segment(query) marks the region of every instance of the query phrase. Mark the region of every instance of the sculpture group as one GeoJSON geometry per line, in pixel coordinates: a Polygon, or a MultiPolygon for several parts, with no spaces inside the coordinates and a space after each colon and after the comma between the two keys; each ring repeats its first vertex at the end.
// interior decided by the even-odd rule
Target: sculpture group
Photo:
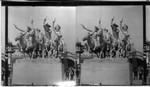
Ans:
{"type": "Polygon", "coordinates": [[[28,54],[30,58],[44,57],[45,58],[52,57],[50,58],[55,57],[57,58],[59,55],[60,54],[66,53],[67,51],[66,47],[66,43],[65,43],[61,33],[61,28],[59,24],[55,25],[56,19],[53,21],[52,25],[51,25],[47,23],[46,22],[47,18],[45,18],[43,22],[43,26],[45,34],[41,32],[42,31],[38,28],[33,27],[33,19],[31,22],[31,26],[27,26],[27,30],[25,32],[24,30],[19,28],[14,24],[15,28],[19,30],[20,31],[21,31],[20,35],[15,38],[15,41],[18,41],[18,45],[17,43],[20,52],[28,54]],[[54,39],[53,37],[52,39],[52,33],[56,34],[55,35],[54,39]]]}
{"type": "MultiPolygon", "coordinates": [[[[131,39],[130,35],[128,31],[128,25],[124,24],[123,26],[123,18],[120,22],[120,26],[119,26],[115,23],[114,22],[114,17],[113,19],[112,17],[110,27],[111,25],[112,32],[109,31],[109,29],[101,27],[101,20],[99,20],[99,26],[95,26],[93,31],[87,28],[83,25],[81,23],[82,28],[88,31],[86,36],[83,38],[83,42],[85,42],[83,46],[84,50],[90,53],[94,53],[96,54],[98,58],[112,57],[116,57],[117,54],[120,57],[128,57],[131,51],[132,52],[134,48],[134,45],[131,39]],[[122,33],[123,37],[123,38],[119,36],[120,34],[118,33],[122,33]]],[[[19,36],[15,38],[15,41],[18,41],[18,47],[21,52],[26,53],[28,54],[30,58],[39,57],[56,57],[56,58],[61,54],[67,53],[66,44],[64,41],[63,36],[61,33],[61,28],[59,24],[55,25],[56,19],[52,22],[52,25],[46,23],[47,18],[45,18],[43,22],[44,33],[43,34],[39,28],[37,28],[33,27],[33,19],[31,22],[31,26],[27,26],[27,30],[25,32],[24,30],[19,28],[14,24],[15,28],[22,32],[20,34],[19,36]],[[54,38],[52,38],[52,33],[56,34],[54,38]]]]}
{"type": "MultiPolygon", "coordinates": [[[[82,28],[86,30],[87,31],[88,31],[86,36],[83,39],[84,45],[83,43],[82,49],[83,47],[84,51],[86,51],[90,53],[94,53],[96,54],[98,58],[112,57],[117,57],[118,54],[118,57],[128,57],[130,53],[134,50],[134,44],[132,40],[131,39],[130,35],[128,31],[128,27],[125,23],[123,26],[123,18],[120,22],[120,28],[118,28],[119,26],[115,23],[114,22],[114,18],[112,18],[111,21],[110,25],[112,30],[112,32],[108,31],[110,30],[106,28],[102,28],[101,25],[101,20],[99,20],[99,26],[95,26],[93,31],[87,28],[83,25],[81,23],[82,28]],[[119,33],[122,33],[123,37],[119,36],[119,33]]],[[[75,44],[78,45],[80,44],[75,44]]]]}

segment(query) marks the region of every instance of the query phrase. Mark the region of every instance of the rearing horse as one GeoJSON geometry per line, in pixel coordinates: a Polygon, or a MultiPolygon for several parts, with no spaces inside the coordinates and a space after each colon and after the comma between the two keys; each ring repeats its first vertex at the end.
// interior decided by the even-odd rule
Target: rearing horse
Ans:
{"type": "Polygon", "coordinates": [[[94,52],[97,56],[99,59],[100,53],[99,55],[100,51],[99,46],[95,48],[97,49],[93,50],[95,46],[94,42],[92,38],[92,36],[89,32],[88,35],[83,38],[83,41],[86,41],[86,45],[87,49],[91,54],[92,52],[92,57],[94,52]]]}

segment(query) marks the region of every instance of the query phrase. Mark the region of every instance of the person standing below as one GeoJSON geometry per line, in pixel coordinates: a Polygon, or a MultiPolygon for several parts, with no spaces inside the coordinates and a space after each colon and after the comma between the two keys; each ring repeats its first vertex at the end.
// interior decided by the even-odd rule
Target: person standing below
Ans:
{"type": "Polygon", "coordinates": [[[69,80],[69,70],[67,66],[65,69],[65,80],[69,80]]]}
{"type": "Polygon", "coordinates": [[[74,79],[74,75],[75,75],[73,67],[70,67],[70,80],[73,80],[74,79]]]}

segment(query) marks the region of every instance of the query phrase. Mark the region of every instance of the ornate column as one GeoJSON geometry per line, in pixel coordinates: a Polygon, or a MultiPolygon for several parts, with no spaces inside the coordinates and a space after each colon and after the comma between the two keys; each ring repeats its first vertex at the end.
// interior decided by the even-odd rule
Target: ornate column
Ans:
{"type": "Polygon", "coordinates": [[[75,77],[78,78],[76,80],[77,86],[78,86],[82,85],[80,84],[81,74],[81,55],[84,51],[83,48],[83,44],[82,46],[81,42],[77,42],[76,45],[76,53],[77,53],[79,57],[77,59],[77,66],[76,66],[79,73],[78,72],[79,76],[78,74],[79,77],[75,77]]]}
{"type": "Polygon", "coordinates": [[[6,71],[6,87],[8,85],[9,86],[13,85],[11,84],[12,80],[13,64],[12,63],[12,55],[15,51],[16,50],[12,49],[13,46],[11,42],[8,42],[8,46],[5,48],[7,49],[6,52],[8,55],[8,57],[6,59],[6,69],[5,67],[6,71]]]}

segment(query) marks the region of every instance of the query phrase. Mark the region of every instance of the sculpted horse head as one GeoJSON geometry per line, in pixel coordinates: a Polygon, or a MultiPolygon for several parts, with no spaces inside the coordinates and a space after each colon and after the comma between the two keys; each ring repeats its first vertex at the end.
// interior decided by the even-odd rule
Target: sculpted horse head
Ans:
{"type": "Polygon", "coordinates": [[[26,45],[26,41],[24,36],[25,35],[21,33],[20,35],[15,38],[15,41],[20,41],[18,42],[22,45],[26,45]]]}

